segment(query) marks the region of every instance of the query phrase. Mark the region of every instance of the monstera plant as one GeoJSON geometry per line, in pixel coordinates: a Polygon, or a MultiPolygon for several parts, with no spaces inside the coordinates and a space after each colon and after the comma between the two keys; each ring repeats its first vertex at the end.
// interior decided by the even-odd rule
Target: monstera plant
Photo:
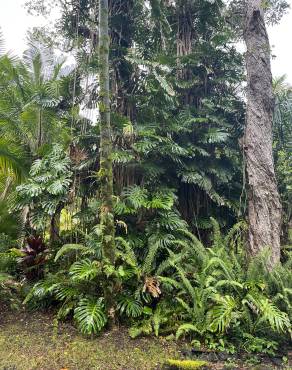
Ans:
{"type": "Polygon", "coordinates": [[[16,188],[15,210],[26,210],[28,215],[27,220],[27,224],[29,224],[30,232],[40,235],[44,234],[50,224],[50,229],[51,241],[58,237],[58,221],[62,208],[67,201],[71,182],[72,172],[70,168],[71,162],[66,153],[60,145],[55,145],[50,153],[41,159],[36,160],[33,164],[30,171],[28,180],[24,183],[16,188]]]}

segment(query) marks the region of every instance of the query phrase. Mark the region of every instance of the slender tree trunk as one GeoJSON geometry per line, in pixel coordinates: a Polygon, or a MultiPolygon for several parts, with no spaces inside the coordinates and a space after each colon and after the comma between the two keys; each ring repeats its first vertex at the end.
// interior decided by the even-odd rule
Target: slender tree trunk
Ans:
{"type": "Polygon", "coordinates": [[[275,175],[272,148],[272,124],[274,105],[274,101],[272,89],[272,78],[270,60],[270,49],[268,36],[264,20],[264,14],[262,6],[262,0],[247,0],[247,8],[244,35],[247,50],[246,57],[247,79],[247,111],[244,147],[248,185],[248,207],[249,229],[249,251],[251,256],[255,256],[266,247],[271,248],[270,268],[280,261],[280,246],[281,218],[282,210],[275,175]]]}
{"type": "MultiPolygon", "coordinates": [[[[108,22],[109,14],[108,0],[99,0],[99,69],[100,99],[99,107],[100,117],[100,168],[99,172],[101,199],[102,203],[101,208],[100,220],[102,229],[102,245],[104,260],[114,265],[115,261],[115,231],[113,209],[113,182],[112,157],[112,144],[110,118],[110,104],[109,67],[109,45],[110,43],[108,22]]],[[[105,301],[111,321],[114,321],[114,295],[115,291],[114,286],[114,282],[109,279],[104,284],[104,289],[105,301]]]]}
{"type": "Polygon", "coordinates": [[[1,195],[0,196],[0,201],[4,201],[9,192],[10,189],[13,183],[13,179],[12,177],[8,175],[5,182],[5,186],[3,191],[1,195]]]}
{"type": "Polygon", "coordinates": [[[62,203],[60,203],[57,208],[56,211],[52,217],[50,223],[50,242],[53,243],[60,241],[60,222],[61,212],[64,206],[64,204],[62,203]]]}
{"type": "Polygon", "coordinates": [[[37,142],[37,149],[39,149],[41,147],[42,143],[42,138],[43,134],[42,129],[42,110],[40,107],[38,110],[38,125],[37,142]]]}

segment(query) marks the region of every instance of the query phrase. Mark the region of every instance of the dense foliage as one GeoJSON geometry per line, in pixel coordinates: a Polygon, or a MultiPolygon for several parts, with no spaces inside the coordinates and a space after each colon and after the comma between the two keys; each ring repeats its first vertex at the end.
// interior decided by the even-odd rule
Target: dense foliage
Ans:
{"type": "MultiPolygon", "coordinates": [[[[0,51],[0,300],[16,304],[15,293],[21,288],[25,303],[29,309],[54,308],[58,320],[72,319],[83,334],[97,334],[114,318],[129,327],[129,334],[133,337],[152,334],[191,339],[193,344],[233,353],[238,350],[271,354],[290,339],[292,314],[291,305],[292,284],[291,235],[291,135],[292,119],[291,88],[281,80],[274,82],[276,105],[274,121],[274,152],[278,181],[284,208],[282,264],[270,271],[268,261],[269,250],[253,259],[248,258],[246,247],[246,181],[241,147],[244,124],[244,62],[235,45],[238,35],[230,19],[230,9],[222,0],[178,1],[110,1],[110,60],[113,184],[114,190],[113,205],[115,232],[115,259],[111,260],[104,252],[104,230],[100,218],[105,210],[100,187],[104,177],[100,160],[101,127],[96,107],[100,99],[96,76],[98,72],[97,37],[98,17],[95,0],[62,2],[60,17],[53,31],[37,29],[30,36],[30,48],[21,59],[0,51]],[[56,58],[52,50],[59,47],[76,57],[73,68],[63,59],[56,58]],[[107,312],[104,291],[108,284],[111,288],[115,312],[107,312]]],[[[28,1],[31,11],[49,11],[44,2],[28,1]]],[[[269,12],[287,9],[283,1],[281,9],[275,9],[270,1],[269,12]]]]}

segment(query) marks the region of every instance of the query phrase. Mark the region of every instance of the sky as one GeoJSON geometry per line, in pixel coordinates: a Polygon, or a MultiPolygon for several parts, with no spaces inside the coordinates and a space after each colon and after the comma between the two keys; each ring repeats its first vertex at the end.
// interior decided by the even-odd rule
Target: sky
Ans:
{"type": "MultiPolygon", "coordinates": [[[[51,20],[40,17],[29,16],[23,6],[26,0],[0,0],[0,24],[7,48],[20,56],[26,48],[25,39],[25,33],[29,28],[46,24],[51,20]]],[[[287,75],[287,82],[292,83],[292,8],[288,15],[284,16],[280,24],[269,28],[269,35],[272,48],[272,54],[276,56],[272,61],[272,67],[273,75],[276,76],[287,75]]],[[[288,0],[291,2],[291,9],[292,7],[292,0],[288,0]]]]}

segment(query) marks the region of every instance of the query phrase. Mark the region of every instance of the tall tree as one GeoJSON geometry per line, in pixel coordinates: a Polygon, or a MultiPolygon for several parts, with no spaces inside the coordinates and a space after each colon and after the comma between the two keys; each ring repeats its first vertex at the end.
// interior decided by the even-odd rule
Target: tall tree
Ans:
{"type": "MultiPolygon", "coordinates": [[[[99,104],[100,122],[100,167],[99,174],[101,198],[101,211],[100,218],[102,234],[102,242],[103,256],[110,264],[114,265],[115,261],[115,231],[113,209],[113,181],[112,158],[112,143],[111,134],[110,111],[110,95],[109,72],[109,49],[110,43],[108,19],[109,19],[109,11],[108,0],[99,0],[99,84],[100,90],[99,94],[100,98],[99,104]]],[[[112,282],[108,281],[104,283],[105,302],[109,313],[109,317],[113,317],[114,313],[114,288],[112,282]]]]}
{"type": "Polygon", "coordinates": [[[245,22],[244,37],[247,49],[246,57],[247,77],[247,113],[244,146],[248,184],[249,241],[249,249],[251,256],[258,254],[265,247],[271,248],[271,256],[270,263],[272,268],[280,259],[280,248],[281,216],[282,210],[275,176],[272,146],[272,125],[274,106],[274,101],[272,87],[272,78],[270,60],[270,51],[269,40],[265,24],[262,0],[248,0],[246,17],[245,22]]]}

